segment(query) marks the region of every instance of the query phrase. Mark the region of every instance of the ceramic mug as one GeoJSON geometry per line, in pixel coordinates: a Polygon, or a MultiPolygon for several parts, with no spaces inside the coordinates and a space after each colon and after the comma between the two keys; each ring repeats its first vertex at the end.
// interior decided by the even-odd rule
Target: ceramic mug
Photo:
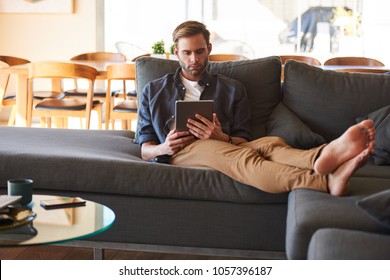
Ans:
{"type": "Polygon", "coordinates": [[[33,185],[33,180],[29,179],[11,179],[7,181],[8,191],[8,195],[10,196],[14,196],[18,195],[22,196],[21,200],[17,201],[22,205],[26,205],[28,204],[32,201],[33,185]]]}

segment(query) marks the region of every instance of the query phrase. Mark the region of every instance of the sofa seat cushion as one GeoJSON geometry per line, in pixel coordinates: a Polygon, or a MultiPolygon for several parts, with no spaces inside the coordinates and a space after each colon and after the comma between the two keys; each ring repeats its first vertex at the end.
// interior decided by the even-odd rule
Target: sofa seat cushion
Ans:
{"type": "Polygon", "coordinates": [[[287,203],[287,194],[277,195],[269,194],[237,182],[217,171],[209,169],[179,167],[170,165],[145,162],[140,157],[140,147],[133,142],[132,133],[125,131],[106,131],[59,129],[0,127],[0,187],[6,188],[7,180],[11,178],[30,178],[34,180],[34,188],[40,189],[88,192],[141,196],[220,201],[247,203],[287,203]]]}
{"type": "Polygon", "coordinates": [[[371,217],[376,221],[390,229],[390,189],[374,194],[364,198],[357,201],[357,205],[365,211],[371,217]]]}
{"type": "Polygon", "coordinates": [[[343,197],[338,197],[332,196],[326,193],[305,189],[298,189],[291,192],[289,196],[286,236],[286,254],[289,259],[306,259],[310,240],[316,231],[323,228],[335,228],[357,230],[383,234],[390,234],[390,230],[370,218],[361,208],[356,205],[356,201],[373,193],[382,191],[389,188],[389,184],[381,185],[376,185],[370,181],[361,181],[351,181],[351,192],[349,196],[343,197]]]}
{"type": "Polygon", "coordinates": [[[324,229],[321,229],[315,232],[310,242],[308,253],[308,259],[313,260],[390,260],[390,235],[386,235],[360,231],[329,228],[324,229]]]}
{"type": "Polygon", "coordinates": [[[321,68],[292,60],[290,60],[285,63],[283,90],[283,103],[308,126],[316,133],[324,137],[328,142],[340,136],[347,128],[356,123],[356,118],[362,117],[383,107],[390,104],[390,75],[386,75],[359,73],[345,73],[328,70],[322,70],[321,68]]]}
{"type": "MultiPolygon", "coordinates": [[[[219,62],[209,62],[207,69],[212,73],[218,73],[239,81],[243,84],[247,92],[250,105],[251,117],[251,131],[254,139],[265,136],[266,135],[265,126],[267,119],[282,98],[280,77],[281,75],[281,62],[279,57],[272,56],[268,57],[248,60],[219,62]]],[[[174,72],[179,66],[178,61],[169,60],[150,57],[143,57],[136,60],[137,86],[137,92],[142,92],[145,85],[149,82],[162,77],[168,73],[174,72]]],[[[141,105],[142,100],[138,101],[141,105]]],[[[142,98],[141,94],[138,98],[142,98]]]]}

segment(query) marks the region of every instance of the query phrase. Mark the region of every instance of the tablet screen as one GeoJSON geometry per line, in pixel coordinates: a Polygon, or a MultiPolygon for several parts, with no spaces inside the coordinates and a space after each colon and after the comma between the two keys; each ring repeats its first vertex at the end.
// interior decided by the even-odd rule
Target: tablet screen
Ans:
{"type": "Polygon", "coordinates": [[[193,119],[198,120],[195,118],[195,114],[199,114],[205,117],[211,121],[213,120],[214,104],[213,100],[200,100],[192,101],[180,100],[176,102],[175,114],[176,126],[176,130],[180,131],[184,130],[188,130],[187,125],[188,119],[193,119]]]}

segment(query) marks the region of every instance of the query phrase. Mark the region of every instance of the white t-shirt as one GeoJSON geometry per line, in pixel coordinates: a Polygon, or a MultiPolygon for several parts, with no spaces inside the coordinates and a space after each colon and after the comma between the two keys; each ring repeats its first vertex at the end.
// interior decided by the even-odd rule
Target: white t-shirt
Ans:
{"type": "Polygon", "coordinates": [[[204,89],[204,86],[199,85],[198,81],[192,81],[185,78],[181,75],[181,79],[186,89],[186,93],[184,99],[185,100],[199,100],[200,98],[200,96],[204,89]]]}

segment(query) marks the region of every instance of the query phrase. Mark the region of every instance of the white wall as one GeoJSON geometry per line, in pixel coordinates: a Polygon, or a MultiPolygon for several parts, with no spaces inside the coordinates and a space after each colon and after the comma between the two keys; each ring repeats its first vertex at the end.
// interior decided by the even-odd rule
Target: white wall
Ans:
{"type": "MultiPolygon", "coordinates": [[[[104,20],[104,0],[74,0],[74,14],[0,14],[0,55],[5,55],[21,57],[31,61],[50,60],[67,60],[75,55],[86,52],[100,51],[104,50],[104,34],[103,30],[104,20]]],[[[11,109],[5,106],[0,112],[0,120],[6,120],[11,109]]],[[[12,76],[9,85],[9,91],[15,91],[15,78],[12,76]]]]}
{"type": "Polygon", "coordinates": [[[98,15],[97,11],[98,5],[101,5],[103,1],[97,0],[74,0],[75,9],[73,14],[0,14],[0,54],[4,55],[19,56],[34,61],[53,59],[54,60],[65,60],[79,53],[96,51],[99,44],[97,41],[99,24],[96,22],[103,19],[97,19],[98,15]]]}

